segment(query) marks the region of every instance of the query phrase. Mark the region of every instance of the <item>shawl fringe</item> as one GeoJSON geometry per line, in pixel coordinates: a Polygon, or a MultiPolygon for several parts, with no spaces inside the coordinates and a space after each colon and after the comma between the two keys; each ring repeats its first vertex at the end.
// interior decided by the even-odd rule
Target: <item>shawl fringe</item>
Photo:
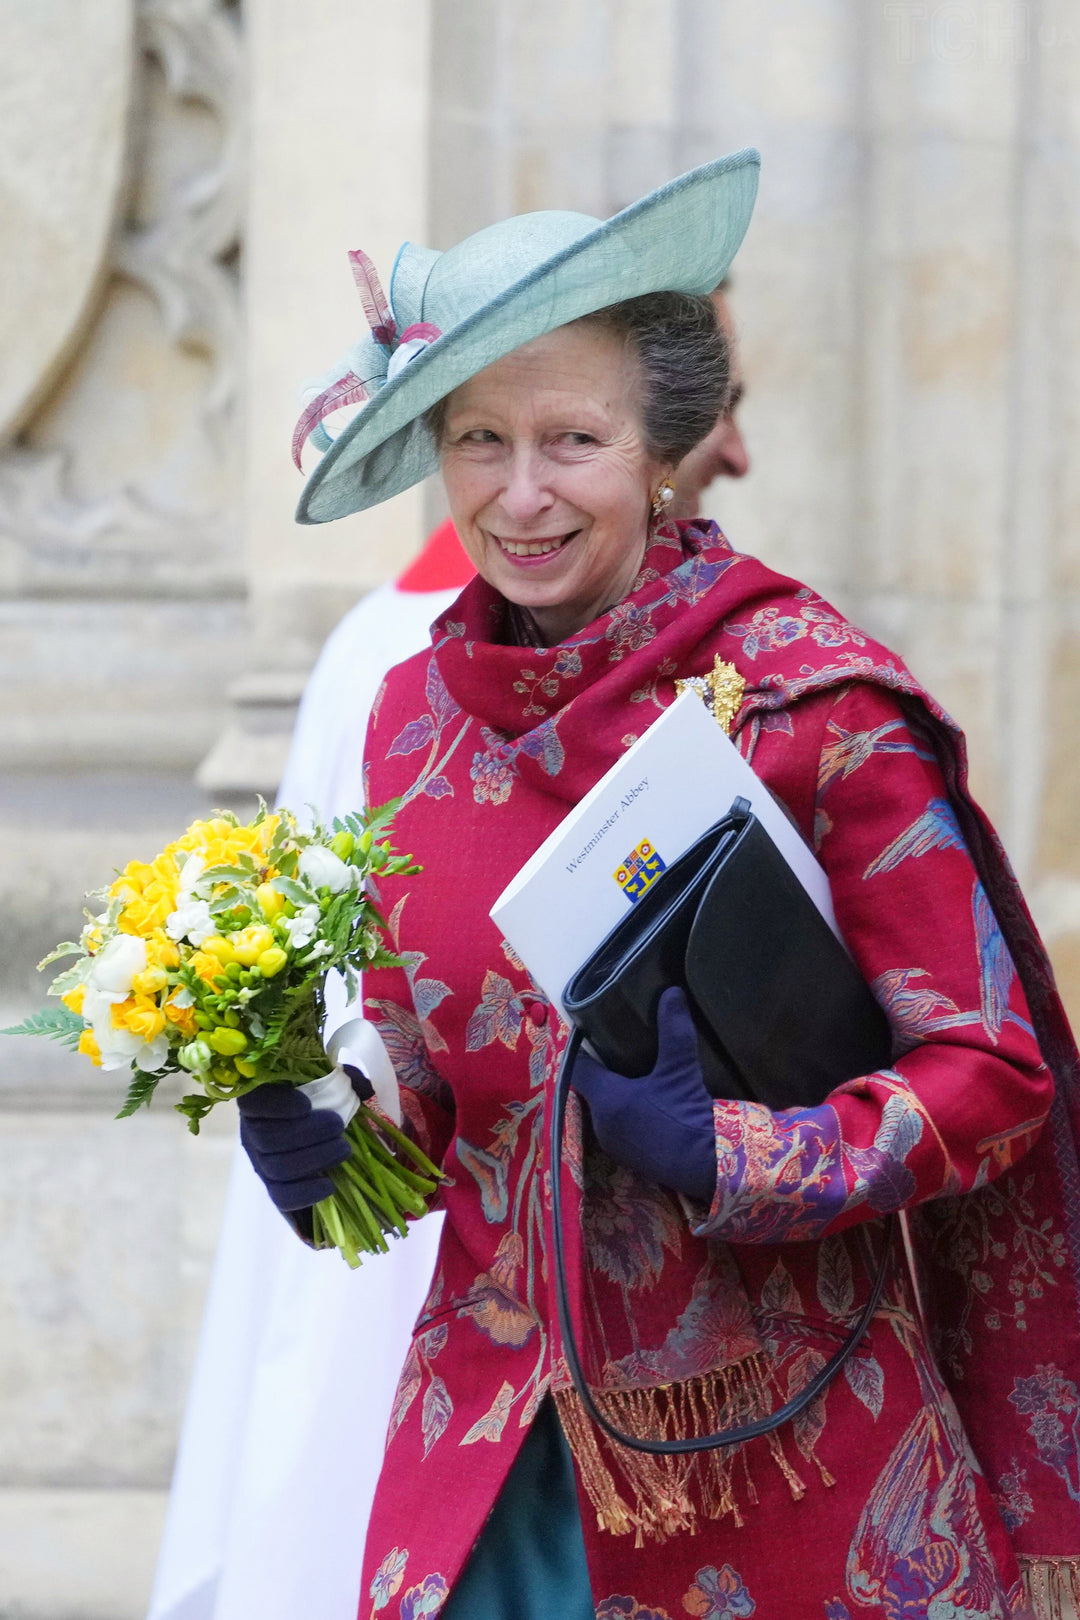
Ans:
{"type": "Polygon", "coordinates": [[[1019,1560],[1024,1596],[1033,1620],[1077,1620],[1080,1615],[1080,1558],[1021,1556],[1019,1560]]]}
{"type": "MultiPolygon", "coordinates": [[[[648,1541],[661,1543],[684,1530],[694,1534],[701,1518],[718,1519],[730,1514],[737,1528],[745,1523],[734,1479],[736,1462],[741,1458],[745,1502],[756,1506],[757,1498],[743,1446],[722,1447],[690,1455],[655,1455],[612,1443],[593,1423],[572,1386],[554,1392],[558,1414],[600,1529],[615,1535],[634,1533],[636,1548],[648,1541]]],[[[649,1388],[592,1391],[595,1403],[610,1423],[637,1438],[653,1440],[697,1437],[760,1418],[772,1410],[769,1366],[761,1354],[687,1380],[649,1388]]],[[[777,1431],[764,1437],[774,1462],[784,1476],[794,1501],[805,1495],[806,1486],[785,1454],[777,1431]]],[[[836,1481],[810,1448],[806,1452],[828,1487],[836,1481]]]]}

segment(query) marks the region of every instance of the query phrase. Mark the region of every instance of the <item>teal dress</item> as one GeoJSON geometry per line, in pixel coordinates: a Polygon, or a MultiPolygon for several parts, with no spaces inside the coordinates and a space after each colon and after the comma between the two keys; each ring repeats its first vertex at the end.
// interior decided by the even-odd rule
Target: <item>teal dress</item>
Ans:
{"type": "Polygon", "coordinates": [[[595,1606],[591,1592],[570,1451],[550,1397],[545,1399],[466,1565],[442,1613],[442,1620],[575,1620],[595,1620],[595,1606]]]}

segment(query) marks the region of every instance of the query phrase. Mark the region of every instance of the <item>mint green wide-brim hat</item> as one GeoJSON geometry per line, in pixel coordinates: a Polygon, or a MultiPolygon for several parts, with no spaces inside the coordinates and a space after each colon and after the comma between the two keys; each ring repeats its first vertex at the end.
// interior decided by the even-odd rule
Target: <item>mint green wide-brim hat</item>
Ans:
{"type": "Polygon", "coordinates": [[[690,171],[604,221],[575,212],[545,211],[512,217],[480,231],[443,253],[406,243],[396,256],[387,302],[370,261],[360,252],[349,255],[373,333],[351,349],[302,414],[294,442],[295,458],[308,440],[324,453],[306,481],[295,516],[304,525],[330,521],[384,502],[437,470],[438,454],[423,414],[470,377],[518,347],[569,322],[623,300],[663,290],[706,296],[723,280],[748,227],[756,196],[760,156],[746,148],[690,171]],[[350,407],[359,408],[331,440],[323,420],[350,407]]]}

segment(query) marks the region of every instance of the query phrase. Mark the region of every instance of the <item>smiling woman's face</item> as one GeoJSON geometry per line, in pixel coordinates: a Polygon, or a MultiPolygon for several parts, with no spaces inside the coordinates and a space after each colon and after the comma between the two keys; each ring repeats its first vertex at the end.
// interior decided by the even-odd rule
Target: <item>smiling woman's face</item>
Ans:
{"type": "Polygon", "coordinates": [[[448,396],[440,458],[451,514],[463,545],[480,574],[506,598],[528,610],[547,645],[564,640],[627,595],[644,557],[652,496],[672,469],[647,455],[641,418],[637,359],[623,338],[599,326],[579,322],[532,341],[479,373],[448,396]]]}

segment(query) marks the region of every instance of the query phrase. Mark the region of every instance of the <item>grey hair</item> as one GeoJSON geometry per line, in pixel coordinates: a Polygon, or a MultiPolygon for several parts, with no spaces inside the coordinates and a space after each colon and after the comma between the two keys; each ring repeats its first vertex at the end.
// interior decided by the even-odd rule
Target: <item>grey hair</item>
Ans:
{"type": "MultiPolygon", "coordinates": [[[[675,466],[709,434],[731,396],[731,348],[709,297],[672,292],[656,292],[620,302],[580,318],[576,324],[593,324],[622,337],[636,355],[641,375],[641,416],[647,452],[654,460],[675,466]]],[[[424,420],[437,445],[443,437],[447,401],[445,397],[426,411],[424,420]]]]}
{"type": "Polygon", "coordinates": [[[641,372],[642,398],[641,413],[648,453],[656,460],[675,466],[710,433],[731,395],[731,349],[710,297],[662,291],[614,304],[582,318],[581,324],[593,324],[623,336],[636,353],[641,372]]]}

